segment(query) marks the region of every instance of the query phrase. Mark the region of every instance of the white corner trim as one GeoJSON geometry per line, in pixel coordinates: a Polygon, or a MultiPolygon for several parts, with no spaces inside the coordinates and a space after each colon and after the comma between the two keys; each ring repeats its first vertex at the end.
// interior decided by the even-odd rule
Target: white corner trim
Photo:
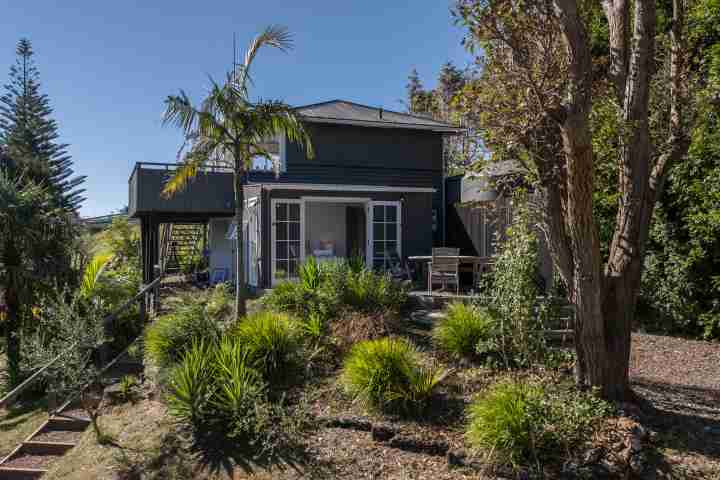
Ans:
{"type": "Polygon", "coordinates": [[[437,189],[424,187],[407,187],[385,186],[360,185],[326,184],[306,184],[262,183],[261,186],[267,190],[297,190],[320,191],[333,191],[356,192],[390,192],[423,193],[435,193],[437,189]]]}

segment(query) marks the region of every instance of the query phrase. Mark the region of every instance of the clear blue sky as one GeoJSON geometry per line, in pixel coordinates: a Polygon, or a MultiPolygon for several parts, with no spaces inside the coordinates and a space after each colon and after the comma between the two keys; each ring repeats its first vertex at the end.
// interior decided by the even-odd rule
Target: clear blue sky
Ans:
{"type": "Polygon", "coordinates": [[[274,23],[286,25],[294,35],[295,49],[288,54],[266,50],[256,59],[254,96],[279,99],[295,105],[340,98],[401,111],[408,73],[416,67],[425,86],[434,86],[440,66],[449,59],[463,68],[470,60],[460,44],[463,32],[452,23],[449,0],[325,0],[196,1],[146,0],[104,1],[10,0],[0,9],[0,85],[5,83],[19,37],[27,37],[32,41],[44,89],[52,101],[62,140],[70,144],[76,172],[87,175],[87,199],[80,213],[84,216],[102,215],[127,204],[129,174],[136,161],[173,162],[181,139],[178,132],[160,125],[164,97],[182,88],[197,100],[208,89],[208,74],[220,80],[232,62],[232,34],[236,31],[239,48],[243,50],[255,34],[265,26],[274,23]]]}

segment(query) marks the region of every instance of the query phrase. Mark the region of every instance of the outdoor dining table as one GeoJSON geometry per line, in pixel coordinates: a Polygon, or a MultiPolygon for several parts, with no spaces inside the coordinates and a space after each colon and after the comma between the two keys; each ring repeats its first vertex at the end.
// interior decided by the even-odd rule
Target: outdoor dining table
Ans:
{"type": "MultiPolygon", "coordinates": [[[[474,285],[478,283],[480,278],[481,268],[480,268],[483,264],[487,264],[489,259],[485,257],[466,255],[443,255],[435,258],[444,258],[453,259],[457,258],[460,264],[472,264],[474,285]]],[[[406,258],[410,261],[423,262],[426,269],[428,264],[432,261],[433,257],[432,255],[421,255],[417,256],[410,256],[406,258]]]]}

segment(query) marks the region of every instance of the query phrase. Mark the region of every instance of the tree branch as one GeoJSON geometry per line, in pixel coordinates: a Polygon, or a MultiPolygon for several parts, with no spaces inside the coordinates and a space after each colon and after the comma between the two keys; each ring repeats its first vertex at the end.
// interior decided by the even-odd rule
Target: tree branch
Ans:
{"type": "Polygon", "coordinates": [[[626,82],[628,70],[628,57],[630,30],[629,13],[628,0],[603,0],[602,4],[608,22],[609,32],[610,56],[611,60],[610,75],[613,81],[615,88],[619,105],[623,105],[625,97],[626,82]]]}

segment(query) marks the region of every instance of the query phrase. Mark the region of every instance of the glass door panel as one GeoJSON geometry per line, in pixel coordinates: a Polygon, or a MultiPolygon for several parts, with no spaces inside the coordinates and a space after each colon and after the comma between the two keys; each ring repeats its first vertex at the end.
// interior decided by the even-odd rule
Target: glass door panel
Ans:
{"type": "Polygon", "coordinates": [[[287,280],[297,278],[299,264],[301,260],[302,228],[302,218],[301,206],[300,202],[283,202],[279,201],[274,204],[273,218],[274,238],[273,281],[287,280]]]}
{"type": "Polygon", "coordinates": [[[400,202],[373,202],[372,211],[372,265],[374,269],[383,270],[388,269],[388,261],[394,257],[401,257],[400,244],[399,239],[400,235],[401,221],[400,202]]]}

